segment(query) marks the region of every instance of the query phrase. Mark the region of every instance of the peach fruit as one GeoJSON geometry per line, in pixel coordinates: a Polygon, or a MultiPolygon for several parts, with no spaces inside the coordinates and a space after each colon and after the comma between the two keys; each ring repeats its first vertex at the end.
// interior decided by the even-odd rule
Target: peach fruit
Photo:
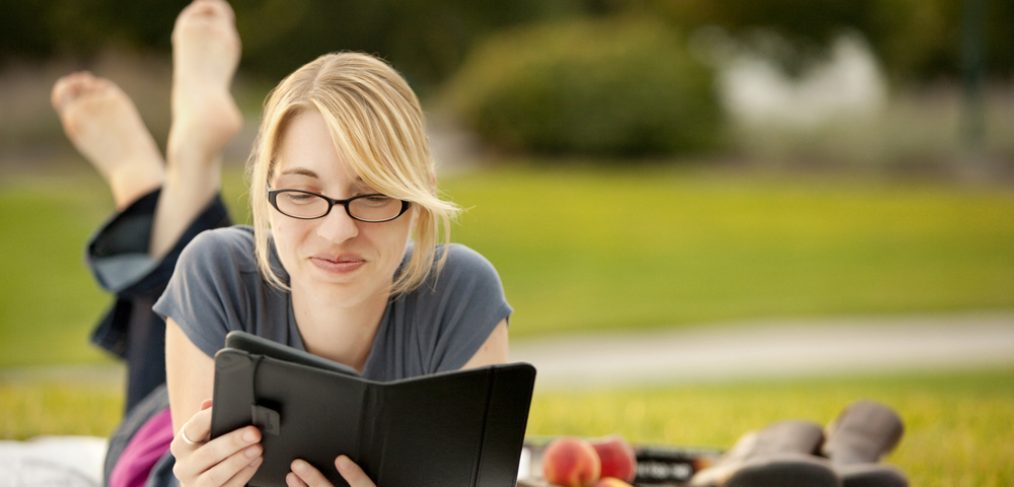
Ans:
{"type": "Polygon", "coordinates": [[[603,477],[596,483],[595,483],[593,487],[632,487],[632,485],[625,481],[612,477],[603,477]]]}
{"type": "Polygon", "coordinates": [[[591,444],[584,440],[573,437],[562,437],[550,442],[543,455],[543,471],[545,480],[552,484],[568,487],[589,487],[599,479],[601,466],[599,458],[591,444]]]}
{"type": "Polygon", "coordinates": [[[601,468],[600,476],[604,478],[609,477],[621,480],[629,484],[636,478],[637,464],[635,453],[631,445],[619,436],[611,436],[591,443],[600,458],[601,468]]]}

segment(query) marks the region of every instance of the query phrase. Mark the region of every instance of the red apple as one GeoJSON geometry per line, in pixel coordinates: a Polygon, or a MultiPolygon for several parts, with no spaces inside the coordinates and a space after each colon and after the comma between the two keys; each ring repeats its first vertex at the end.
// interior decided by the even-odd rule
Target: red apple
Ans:
{"type": "Polygon", "coordinates": [[[584,440],[572,437],[561,437],[550,443],[544,453],[543,458],[543,471],[546,481],[552,484],[568,487],[590,487],[595,481],[599,479],[601,466],[599,458],[591,444],[584,440]]]}
{"type": "Polygon", "coordinates": [[[636,478],[637,464],[635,453],[631,445],[618,435],[594,441],[592,445],[599,457],[601,465],[601,474],[602,478],[611,477],[630,483],[636,478]]]}
{"type": "Polygon", "coordinates": [[[596,483],[595,483],[593,487],[632,487],[632,485],[622,480],[612,477],[603,477],[596,483]]]}

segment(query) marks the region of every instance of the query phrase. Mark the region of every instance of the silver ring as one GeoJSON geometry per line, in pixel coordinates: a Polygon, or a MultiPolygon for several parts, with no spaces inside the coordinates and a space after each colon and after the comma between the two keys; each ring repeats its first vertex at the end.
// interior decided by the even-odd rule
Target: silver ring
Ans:
{"type": "Polygon", "coordinates": [[[189,446],[196,446],[200,443],[189,438],[185,431],[185,427],[181,427],[180,431],[180,435],[183,442],[189,446]]]}

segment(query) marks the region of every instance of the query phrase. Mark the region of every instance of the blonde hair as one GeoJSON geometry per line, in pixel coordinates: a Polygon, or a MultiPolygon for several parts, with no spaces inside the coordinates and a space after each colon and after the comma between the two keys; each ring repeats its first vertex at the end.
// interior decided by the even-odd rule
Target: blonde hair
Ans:
{"type": "Polygon", "coordinates": [[[269,214],[271,208],[266,195],[275,171],[275,154],[287,124],[295,115],[306,110],[317,110],[323,117],[330,131],[336,151],[348,161],[353,172],[372,188],[388,196],[411,202],[416,215],[411,231],[414,247],[412,256],[392,285],[391,292],[395,295],[417,289],[434,268],[438,273],[446,258],[446,248],[434,265],[437,244],[450,242],[450,222],[459,211],[457,206],[438,197],[434,164],[430,156],[424,128],[424,116],[417,98],[405,80],[388,64],[372,56],[359,53],[342,52],[323,55],[292,73],[271,91],[264,106],[264,114],[248,165],[252,214],[255,232],[255,251],[259,269],[269,283],[285,291],[292,290],[271,266],[269,258],[269,214]]]}

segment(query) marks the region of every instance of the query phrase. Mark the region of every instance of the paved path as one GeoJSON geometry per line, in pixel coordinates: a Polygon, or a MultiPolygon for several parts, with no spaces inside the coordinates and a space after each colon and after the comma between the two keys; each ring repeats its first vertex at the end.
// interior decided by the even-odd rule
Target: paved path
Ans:
{"type": "Polygon", "coordinates": [[[1014,312],[978,312],[891,317],[867,317],[739,322],[725,326],[637,333],[588,335],[512,343],[511,360],[532,362],[539,370],[537,389],[640,386],[647,384],[707,382],[747,379],[966,368],[995,365],[1014,365],[1014,312]]]}
{"type": "MultiPolygon", "coordinates": [[[[511,360],[532,362],[538,369],[537,387],[542,390],[599,387],[632,387],[656,384],[670,384],[902,371],[954,369],[1014,364],[1014,311],[918,315],[755,321],[729,323],[724,325],[644,332],[590,334],[533,340],[515,340],[511,345],[511,360]]],[[[53,379],[106,383],[123,380],[123,367],[116,365],[76,366],[0,369],[0,382],[35,381],[53,379]]]]}

